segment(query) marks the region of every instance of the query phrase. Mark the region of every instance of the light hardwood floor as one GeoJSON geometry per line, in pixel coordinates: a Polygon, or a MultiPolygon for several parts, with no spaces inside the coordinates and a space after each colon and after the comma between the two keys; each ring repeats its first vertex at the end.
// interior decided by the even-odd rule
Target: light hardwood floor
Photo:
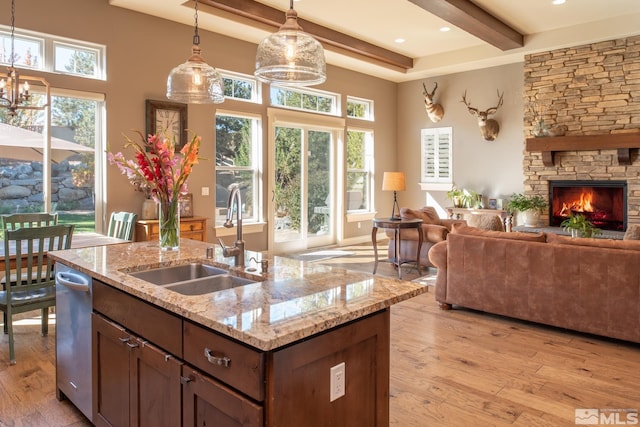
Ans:
{"type": "MultiPolygon", "coordinates": [[[[391,426],[575,426],[575,409],[640,409],[640,345],[614,341],[466,310],[439,311],[431,289],[428,293],[392,307],[391,332],[391,426]]],[[[16,330],[16,346],[17,364],[10,367],[8,359],[8,339],[4,335],[0,340],[0,426],[82,426],[89,425],[79,412],[67,402],[58,402],[55,397],[55,333],[52,327],[49,337],[40,337],[36,311],[32,316],[26,316],[16,330]]],[[[347,248],[352,256],[321,261],[327,264],[343,266],[370,272],[373,265],[370,246],[347,248]]],[[[386,263],[381,263],[379,269],[382,275],[395,275],[395,271],[386,263]]],[[[409,280],[418,276],[416,269],[404,268],[404,278],[409,280]]]]}

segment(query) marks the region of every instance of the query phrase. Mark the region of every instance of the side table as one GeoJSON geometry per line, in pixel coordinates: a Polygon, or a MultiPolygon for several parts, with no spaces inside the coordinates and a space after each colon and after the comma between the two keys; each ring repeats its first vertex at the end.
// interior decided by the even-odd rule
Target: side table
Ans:
{"type": "Polygon", "coordinates": [[[377,272],[378,260],[377,240],[376,237],[378,228],[389,229],[393,229],[395,242],[394,253],[393,263],[398,268],[398,277],[402,279],[401,264],[409,262],[414,262],[413,260],[404,260],[400,259],[400,253],[401,243],[400,230],[415,228],[420,232],[418,234],[419,238],[415,263],[419,274],[421,273],[420,266],[420,254],[423,238],[420,227],[423,222],[421,219],[392,220],[388,219],[373,219],[372,238],[375,260],[373,274],[377,272]]]}

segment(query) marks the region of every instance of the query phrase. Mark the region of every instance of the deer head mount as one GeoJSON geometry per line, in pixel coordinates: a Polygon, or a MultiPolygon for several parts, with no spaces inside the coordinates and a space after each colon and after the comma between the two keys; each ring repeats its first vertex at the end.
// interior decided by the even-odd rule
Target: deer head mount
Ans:
{"type": "Polygon", "coordinates": [[[496,106],[483,111],[478,110],[477,108],[473,108],[466,100],[466,90],[461,100],[463,101],[471,114],[477,117],[478,124],[483,138],[488,141],[493,141],[497,138],[499,131],[499,125],[497,121],[493,119],[489,119],[488,117],[496,113],[498,109],[503,103],[503,99],[504,91],[501,95],[497,90],[498,98],[498,102],[496,106]]]}
{"type": "Polygon", "coordinates": [[[441,104],[434,103],[434,96],[438,86],[437,81],[431,93],[426,88],[426,86],[423,82],[423,92],[425,107],[427,114],[429,118],[433,123],[437,123],[442,119],[444,114],[444,110],[441,104]]]}

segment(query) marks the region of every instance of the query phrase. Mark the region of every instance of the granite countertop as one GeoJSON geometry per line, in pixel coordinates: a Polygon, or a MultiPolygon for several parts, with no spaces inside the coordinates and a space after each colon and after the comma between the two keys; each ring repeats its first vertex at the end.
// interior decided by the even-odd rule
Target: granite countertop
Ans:
{"type": "Polygon", "coordinates": [[[179,251],[161,252],[157,241],[152,241],[82,248],[50,252],[50,257],[114,287],[263,351],[273,350],[383,309],[427,291],[427,287],[421,284],[297,260],[278,256],[269,258],[268,273],[259,274],[259,264],[249,258],[263,259],[261,253],[246,251],[246,270],[231,267],[234,258],[225,258],[217,245],[213,259],[205,259],[206,249],[213,244],[183,239],[179,251]],[[255,280],[255,283],[203,295],[191,296],[180,294],[132,276],[128,273],[163,266],[184,264],[198,262],[231,269],[233,274],[255,280]]]}

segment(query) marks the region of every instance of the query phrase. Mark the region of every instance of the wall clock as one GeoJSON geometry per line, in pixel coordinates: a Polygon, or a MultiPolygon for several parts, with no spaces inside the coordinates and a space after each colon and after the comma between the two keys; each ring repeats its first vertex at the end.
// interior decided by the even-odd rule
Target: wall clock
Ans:
{"type": "Polygon", "coordinates": [[[149,134],[163,133],[169,140],[174,141],[177,150],[187,143],[187,104],[146,99],[146,133],[149,134]]]}

